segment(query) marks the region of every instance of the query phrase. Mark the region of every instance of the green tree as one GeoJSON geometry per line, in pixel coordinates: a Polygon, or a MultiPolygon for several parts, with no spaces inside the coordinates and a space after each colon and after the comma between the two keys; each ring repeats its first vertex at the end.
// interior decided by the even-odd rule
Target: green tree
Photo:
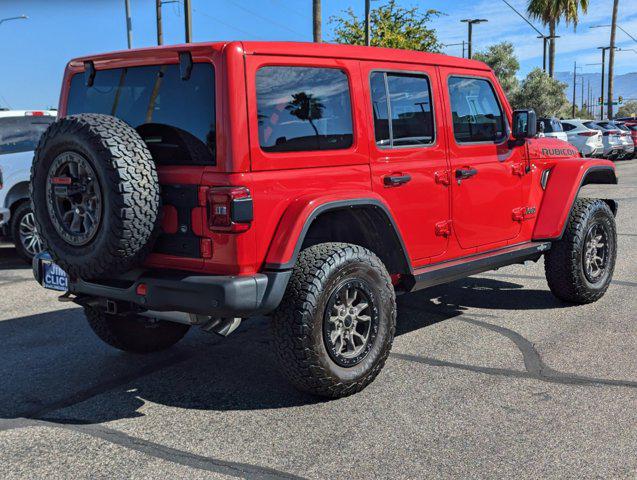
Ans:
{"type": "MultiPolygon", "coordinates": [[[[571,22],[576,28],[579,18],[579,9],[582,8],[582,13],[586,13],[588,8],[589,0],[528,0],[527,12],[530,16],[542,22],[544,25],[549,27],[549,33],[550,37],[554,37],[556,32],[556,27],[563,19],[567,25],[571,22]]],[[[555,57],[555,40],[550,38],[549,49],[549,76],[554,77],[555,57]]]]}
{"type": "Polygon", "coordinates": [[[519,62],[514,53],[514,48],[512,42],[502,42],[491,46],[484,52],[478,52],[472,57],[489,65],[494,71],[508,98],[510,98],[519,89],[519,82],[516,76],[520,66],[519,62]]]}
{"type": "Polygon", "coordinates": [[[539,117],[558,116],[564,107],[568,105],[568,101],[564,92],[566,85],[552,78],[540,68],[536,68],[529,73],[527,77],[523,80],[519,89],[512,95],[511,102],[512,106],[517,109],[528,108],[533,108],[539,117]]]}
{"type": "Polygon", "coordinates": [[[320,136],[318,130],[313,121],[323,118],[322,117],[325,106],[321,103],[319,99],[312,94],[308,94],[305,92],[299,92],[292,95],[292,101],[285,107],[290,113],[292,115],[303,121],[308,121],[315,132],[316,136],[320,136]]]}
{"type": "Polygon", "coordinates": [[[624,103],[617,111],[617,117],[637,117],[637,100],[629,100],[624,103]]]}
{"type": "MultiPolygon", "coordinates": [[[[390,0],[387,4],[378,7],[370,12],[371,38],[370,42],[372,46],[433,52],[439,52],[441,47],[437,37],[436,31],[428,26],[432,18],[440,16],[441,12],[431,9],[423,13],[418,7],[404,8],[397,5],[395,0],[390,0]]],[[[334,25],[334,39],[338,44],[365,45],[365,25],[364,18],[357,17],[351,7],[342,12],[342,16],[334,16],[330,18],[330,23],[334,25]]]]}

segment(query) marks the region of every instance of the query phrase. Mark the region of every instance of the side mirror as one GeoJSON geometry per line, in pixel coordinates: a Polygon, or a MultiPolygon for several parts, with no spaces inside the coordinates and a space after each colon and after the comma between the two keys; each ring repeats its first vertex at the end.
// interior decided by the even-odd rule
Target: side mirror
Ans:
{"type": "Polygon", "coordinates": [[[531,110],[515,110],[513,113],[513,137],[518,140],[535,137],[537,134],[537,117],[534,110],[530,109],[531,110]]]}

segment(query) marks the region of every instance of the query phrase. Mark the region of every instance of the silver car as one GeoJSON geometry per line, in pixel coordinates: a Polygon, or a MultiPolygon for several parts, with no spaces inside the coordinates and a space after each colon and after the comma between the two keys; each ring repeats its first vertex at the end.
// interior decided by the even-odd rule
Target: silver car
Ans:
{"type": "Polygon", "coordinates": [[[602,132],[600,129],[594,129],[587,126],[585,120],[575,119],[570,119],[561,121],[564,130],[567,135],[569,143],[576,147],[584,157],[602,157],[604,154],[604,148],[602,132]]]}
{"type": "Polygon", "coordinates": [[[612,159],[616,159],[624,155],[625,145],[621,138],[621,131],[618,129],[613,127],[607,121],[599,122],[588,121],[583,124],[592,129],[601,130],[604,150],[603,155],[605,158],[612,159]]]}

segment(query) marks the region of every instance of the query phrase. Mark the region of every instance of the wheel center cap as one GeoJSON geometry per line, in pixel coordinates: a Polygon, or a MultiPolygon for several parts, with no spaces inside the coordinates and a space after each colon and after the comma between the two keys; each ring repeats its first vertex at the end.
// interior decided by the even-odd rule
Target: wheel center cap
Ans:
{"type": "Polygon", "coordinates": [[[344,324],[345,328],[351,328],[352,324],[352,318],[349,316],[347,316],[344,321],[344,324]]]}

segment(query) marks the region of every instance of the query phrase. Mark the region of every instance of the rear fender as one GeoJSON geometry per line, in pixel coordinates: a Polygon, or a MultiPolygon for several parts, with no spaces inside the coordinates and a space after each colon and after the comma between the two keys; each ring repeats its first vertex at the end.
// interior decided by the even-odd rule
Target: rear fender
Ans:
{"type": "Polygon", "coordinates": [[[392,229],[402,250],[401,255],[411,272],[411,265],[403,239],[390,208],[383,200],[381,196],[370,191],[348,191],[326,195],[316,194],[300,197],[291,202],[282,217],[275,232],[266,257],[265,268],[271,270],[288,269],[294,266],[310,226],[320,215],[330,211],[352,208],[371,208],[378,209],[387,221],[387,228],[392,229]]]}
{"type": "MultiPolygon", "coordinates": [[[[562,237],[567,221],[579,191],[584,185],[593,184],[617,184],[617,178],[614,165],[611,161],[601,160],[568,159],[558,161],[551,169],[546,186],[546,190],[543,197],[533,235],[533,240],[556,240],[562,237]]],[[[613,200],[606,200],[615,214],[617,207],[613,200]]]]}

